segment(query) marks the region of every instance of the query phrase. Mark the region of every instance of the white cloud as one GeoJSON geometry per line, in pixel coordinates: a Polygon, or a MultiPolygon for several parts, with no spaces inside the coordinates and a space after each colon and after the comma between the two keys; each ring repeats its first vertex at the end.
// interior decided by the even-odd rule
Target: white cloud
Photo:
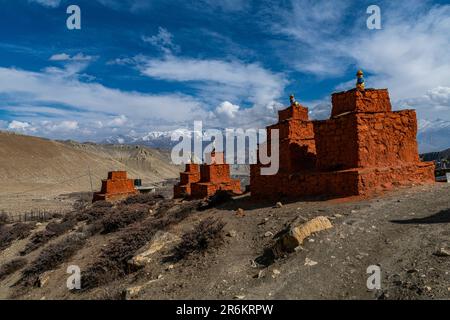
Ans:
{"type": "Polygon", "coordinates": [[[198,103],[191,97],[176,94],[170,95],[153,95],[134,92],[128,92],[109,88],[97,83],[86,83],[81,81],[70,71],[63,69],[53,69],[40,72],[33,72],[9,68],[0,68],[0,93],[5,93],[11,96],[16,95],[14,100],[26,104],[38,104],[42,105],[55,104],[70,106],[89,112],[97,112],[121,115],[142,119],[152,119],[156,121],[176,122],[196,118],[201,110],[198,103]]]}
{"type": "Polygon", "coordinates": [[[8,124],[8,129],[15,130],[23,131],[31,127],[30,123],[24,122],[14,120],[8,124]]]}
{"type": "Polygon", "coordinates": [[[198,88],[203,90],[205,96],[220,96],[221,100],[227,100],[234,97],[245,98],[254,104],[259,106],[268,104],[279,98],[287,83],[283,76],[270,72],[257,63],[245,64],[239,61],[226,61],[218,60],[182,58],[174,57],[167,57],[163,59],[148,59],[143,63],[139,67],[142,73],[150,77],[157,79],[191,83],[198,88]]]}
{"type": "Polygon", "coordinates": [[[439,86],[428,91],[424,94],[418,97],[405,99],[395,102],[395,106],[398,110],[400,108],[404,109],[405,108],[416,109],[419,119],[426,120],[430,120],[441,119],[446,121],[450,121],[450,87],[445,87],[439,86]]]}
{"type": "Polygon", "coordinates": [[[91,61],[95,59],[95,57],[87,55],[82,54],[84,53],[79,53],[73,56],[68,55],[70,54],[63,53],[59,53],[61,54],[55,54],[51,56],[49,60],[52,61],[67,61],[84,62],[91,61]]]}
{"type": "Polygon", "coordinates": [[[244,63],[238,60],[227,61],[221,60],[184,58],[172,56],[167,56],[162,59],[146,58],[142,57],[137,65],[138,69],[145,75],[155,79],[174,82],[180,82],[196,91],[197,96],[208,109],[213,105],[219,105],[219,108],[215,113],[208,113],[208,121],[211,126],[238,126],[247,128],[254,127],[262,127],[275,120],[277,111],[281,106],[277,101],[281,96],[287,83],[284,75],[271,72],[257,63],[244,63]],[[237,108],[228,106],[220,107],[225,101],[234,101],[241,106],[237,108]]]}
{"type": "Polygon", "coordinates": [[[147,36],[142,36],[142,40],[147,43],[149,43],[155,47],[158,48],[167,55],[179,51],[179,47],[173,43],[173,35],[166,29],[162,27],[159,27],[158,32],[158,34],[149,37],[147,36]]]}
{"type": "Polygon", "coordinates": [[[389,88],[394,99],[402,99],[415,96],[439,86],[445,86],[450,87],[450,36],[450,6],[442,6],[433,8],[417,16],[412,17],[398,18],[393,17],[385,22],[384,29],[370,34],[357,40],[358,46],[349,50],[349,54],[356,60],[359,65],[374,74],[369,85],[389,88]]]}
{"type": "Polygon", "coordinates": [[[128,119],[125,115],[121,115],[118,117],[116,117],[110,121],[108,123],[109,126],[119,126],[119,127],[123,126],[127,123],[128,119]]]}
{"type": "Polygon", "coordinates": [[[29,2],[33,2],[37,3],[46,7],[55,8],[59,7],[61,0],[29,0],[29,2]]]}
{"type": "Polygon", "coordinates": [[[295,55],[285,56],[296,69],[305,73],[309,73],[321,78],[332,78],[347,73],[349,78],[335,88],[339,90],[346,90],[354,87],[356,68],[362,68],[366,73],[366,87],[388,88],[394,104],[398,105],[406,100],[425,103],[423,107],[419,107],[419,116],[432,118],[440,116],[449,119],[450,115],[441,113],[450,105],[446,99],[435,105],[436,90],[450,87],[450,36],[450,5],[431,5],[429,1],[384,1],[380,2],[382,18],[382,30],[369,30],[366,26],[367,15],[363,9],[358,16],[351,1],[298,0],[291,2],[291,8],[278,8],[276,17],[280,17],[270,27],[275,34],[282,34],[293,40],[296,46],[295,55]],[[290,15],[290,19],[280,19],[290,15]],[[348,23],[351,18],[354,23],[348,23]]]}
{"type": "Polygon", "coordinates": [[[41,123],[42,129],[50,131],[54,131],[63,132],[76,130],[80,127],[77,121],[63,121],[56,123],[49,121],[44,121],[41,123]]]}
{"type": "Polygon", "coordinates": [[[231,103],[227,101],[224,101],[217,107],[215,111],[218,116],[221,117],[225,117],[229,119],[233,119],[235,118],[238,111],[239,111],[240,107],[231,103]]]}

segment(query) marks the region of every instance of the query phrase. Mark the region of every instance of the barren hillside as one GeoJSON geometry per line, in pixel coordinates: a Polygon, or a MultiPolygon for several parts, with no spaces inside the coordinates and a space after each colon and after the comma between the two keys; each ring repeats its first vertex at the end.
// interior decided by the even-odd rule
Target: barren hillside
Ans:
{"type": "MultiPolygon", "coordinates": [[[[17,196],[15,201],[21,201],[25,198],[31,197],[35,200],[43,200],[42,195],[49,197],[67,193],[91,191],[91,176],[94,191],[98,189],[102,179],[106,177],[108,171],[115,170],[126,170],[131,178],[141,178],[144,184],[150,184],[177,177],[179,169],[171,164],[168,154],[144,147],[85,144],[73,142],[60,142],[29,136],[0,132],[0,178],[2,183],[0,187],[0,201],[6,197],[9,199],[0,202],[0,210],[7,210],[11,207],[6,203],[11,200],[11,195],[17,196]],[[38,199],[34,199],[32,194],[36,194],[38,199]]],[[[36,209],[40,208],[39,204],[31,207],[36,209]]]]}

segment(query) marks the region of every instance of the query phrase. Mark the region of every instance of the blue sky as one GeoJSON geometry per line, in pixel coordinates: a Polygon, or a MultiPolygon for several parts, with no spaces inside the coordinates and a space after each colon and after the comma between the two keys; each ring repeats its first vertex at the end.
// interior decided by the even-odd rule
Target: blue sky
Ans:
{"type": "Polygon", "coordinates": [[[295,93],[299,101],[310,108],[312,117],[323,118],[328,114],[331,93],[353,87],[355,71],[359,68],[366,70],[366,82],[369,87],[388,88],[396,108],[416,108],[422,125],[438,120],[450,122],[450,6],[444,1],[357,1],[285,0],[281,1],[211,0],[91,0],[87,1],[43,0],[0,0],[2,15],[0,22],[0,128],[53,138],[100,141],[107,137],[122,134],[138,135],[153,131],[163,131],[192,126],[194,120],[203,120],[206,127],[261,127],[274,121],[277,110],[288,103],[289,93],[295,93]],[[81,8],[82,30],[68,30],[66,26],[66,8],[74,3],[81,8]],[[381,8],[382,30],[369,30],[366,25],[368,6],[374,4],[381,8]]]}

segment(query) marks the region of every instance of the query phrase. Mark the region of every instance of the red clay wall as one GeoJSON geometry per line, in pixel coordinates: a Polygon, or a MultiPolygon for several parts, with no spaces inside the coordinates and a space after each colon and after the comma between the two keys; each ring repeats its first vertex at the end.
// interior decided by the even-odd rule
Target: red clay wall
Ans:
{"type": "Polygon", "coordinates": [[[282,110],[281,109],[278,113],[279,118],[279,122],[284,121],[290,119],[307,121],[309,118],[308,112],[309,114],[308,108],[302,107],[304,106],[298,105],[300,106],[292,107],[292,106],[286,109],[282,110]]]}
{"type": "Polygon", "coordinates": [[[358,160],[357,167],[386,166],[392,166],[401,165],[407,163],[415,163],[419,162],[418,148],[416,139],[417,131],[417,123],[415,110],[403,110],[403,111],[384,113],[370,114],[357,114],[358,141],[358,160]]]}
{"type": "Polygon", "coordinates": [[[364,91],[360,91],[355,89],[345,92],[336,93],[332,95],[332,111],[331,118],[347,112],[388,112],[392,110],[388,90],[384,89],[374,90],[376,89],[367,89],[364,91]]]}
{"type": "Polygon", "coordinates": [[[206,182],[217,183],[226,182],[230,180],[230,169],[229,165],[225,164],[226,165],[202,165],[200,169],[201,178],[200,182],[206,182]]]}
{"type": "Polygon", "coordinates": [[[314,139],[314,131],[312,122],[308,121],[298,120],[291,120],[287,121],[283,121],[271,126],[267,127],[267,137],[269,141],[271,137],[271,131],[274,129],[279,129],[279,134],[280,140],[288,139],[295,140],[314,139]]]}
{"type": "Polygon", "coordinates": [[[314,121],[314,128],[317,156],[317,171],[334,171],[358,167],[358,139],[356,121],[356,114],[350,114],[339,118],[322,121],[314,121]]]}
{"type": "MultiPolygon", "coordinates": [[[[420,163],[416,138],[417,132],[417,123],[415,111],[407,110],[392,112],[388,91],[369,89],[365,91],[353,90],[332,95],[333,105],[332,118],[328,120],[308,122],[300,120],[292,120],[292,114],[297,109],[289,108],[280,112],[280,122],[267,128],[269,139],[271,130],[280,129],[280,171],[274,176],[261,176],[260,172],[261,164],[251,165],[250,189],[253,198],[270,199],[285,197],[324,196],[326,197],[363,195],[401,185],[409,185],[434,182],[434,165],[430,163],[420,163]]],[[[304,109],[298,108],[297,112],[304,112],[296,118],[305,119],[304,109]]]]}
{"type": "Polygon", "coordinates": [[[137,191],[134,186],[134,181],[127,178],[127,171],[116,171],[108,173],[108,180],[102,180],[102,186],[100,192],[94,193],[93,202],[102,200],[113,201],[121,199],[137,193],[137,191]]]}
{"type": "MultiPolygon", "coordinates": [[[[195,164],[188,164],[186,167],[186,171],[180,174],[180,183],[174,186],[174,198],[180,198],[186,196],[192,199],[202,199],[214,195],[217,191],[222,190],[230,191],[237,194],[241,193],[239,180],[230,179],[230,166],[227,164],[202,164],[199,171],[199,166],[195,164]]],[[[217,153],[210,156],[210,160],[215,158],[220,162],[223,157],[223,153],[217,153]]]]}
{"type": "Polygon", "coordinates": [[[192,184],[200,181],[200,173],[198,164],[186,164],[185,172],[180,173],[180,182],[174,186],[174,198],[181,198],[185,196],[191,196],[191,186],[192,184]]]}
{"type": "Polygon", "coordinates": [[[108,172],[108,179],[111,180],[116,180],[127,179],[127,172],[125,171],[115,171],[111,172],[108,172]]]}
{"type": "MultiPolygon", "coordinates": [[[[379,168],[355,169],[339,171],[325,172],[306,172],[294,174],[280,174],[273,176],[261,176],[252,171],[251,180],[251,189],[252,197],[256,199],[275,199],[284,197],[289,198],[298,198],[312,196],[335,197],[343,197],[363,195],[369,195],[379,191],[388,190],[394,187],[428,183],[434,183],[434,163],[413,163],[400,166],[379,168]]],[[[258,169],[254,166],[253,170],[258,169]]]]}

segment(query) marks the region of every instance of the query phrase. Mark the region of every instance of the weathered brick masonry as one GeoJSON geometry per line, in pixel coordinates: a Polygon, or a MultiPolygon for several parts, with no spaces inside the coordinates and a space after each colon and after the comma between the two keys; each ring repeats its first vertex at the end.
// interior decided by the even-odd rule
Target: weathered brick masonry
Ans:
{"type": "Polygon", "coordinates": [[[355,90],[333,94],[331,119],[322,121],[309,121],[306,108],[296,104],[279,112],[279,123],[267,128],[269,138],[271,129],[280,129],[280,169],[277,175],[263,177],[260,173],[261,164],[251,166],[251,192],[253,198],[278,198],[283,197],[296,198],[308,196],[341,196],[368,195],[374,192],[402,185],[409,185],[434,182],[434,164],[420,162],[416,138],[417,132],[416,114],[414,110],[407,110],[392,112],[388,91],[371,89],[363,90],[355,90]]]}
{"type": "Polygon", "coordinates": [[[200,181],[200,177],[199,166],[198,164],[186,164],[185,172],[180,173],[180,182],[174,186],[174,198],[182,198],[191,195],[191,188],[192,184],[200,181]]]}
{"type": "Polygon", "coordinates": [[[174,187],[174,198],[178,198],[187,197],[193,199],[201,199],[213,195],[219,190],[230,191],[236,194],[241,194],[240,181],[230,178],[230,166],[224,162],[224,153],[214,152],[208,156],[208,164],[204,164],[200,165],[200,171],[198,165],[188,164],[184,173],[181,173],[180,181],[181,182],[174,187]]]}
{"type": "Polygon", "coordinates": [[[135,189],[133,180],[127,178],[127,171],[114,171],[108,173],[108,179],[102,181],[102,186],[100,192],[94,193],[93,202],[100,201],[100,200],[113,201],[123,199],[132,195],[137,194],[137,190],[135,189]]]}

